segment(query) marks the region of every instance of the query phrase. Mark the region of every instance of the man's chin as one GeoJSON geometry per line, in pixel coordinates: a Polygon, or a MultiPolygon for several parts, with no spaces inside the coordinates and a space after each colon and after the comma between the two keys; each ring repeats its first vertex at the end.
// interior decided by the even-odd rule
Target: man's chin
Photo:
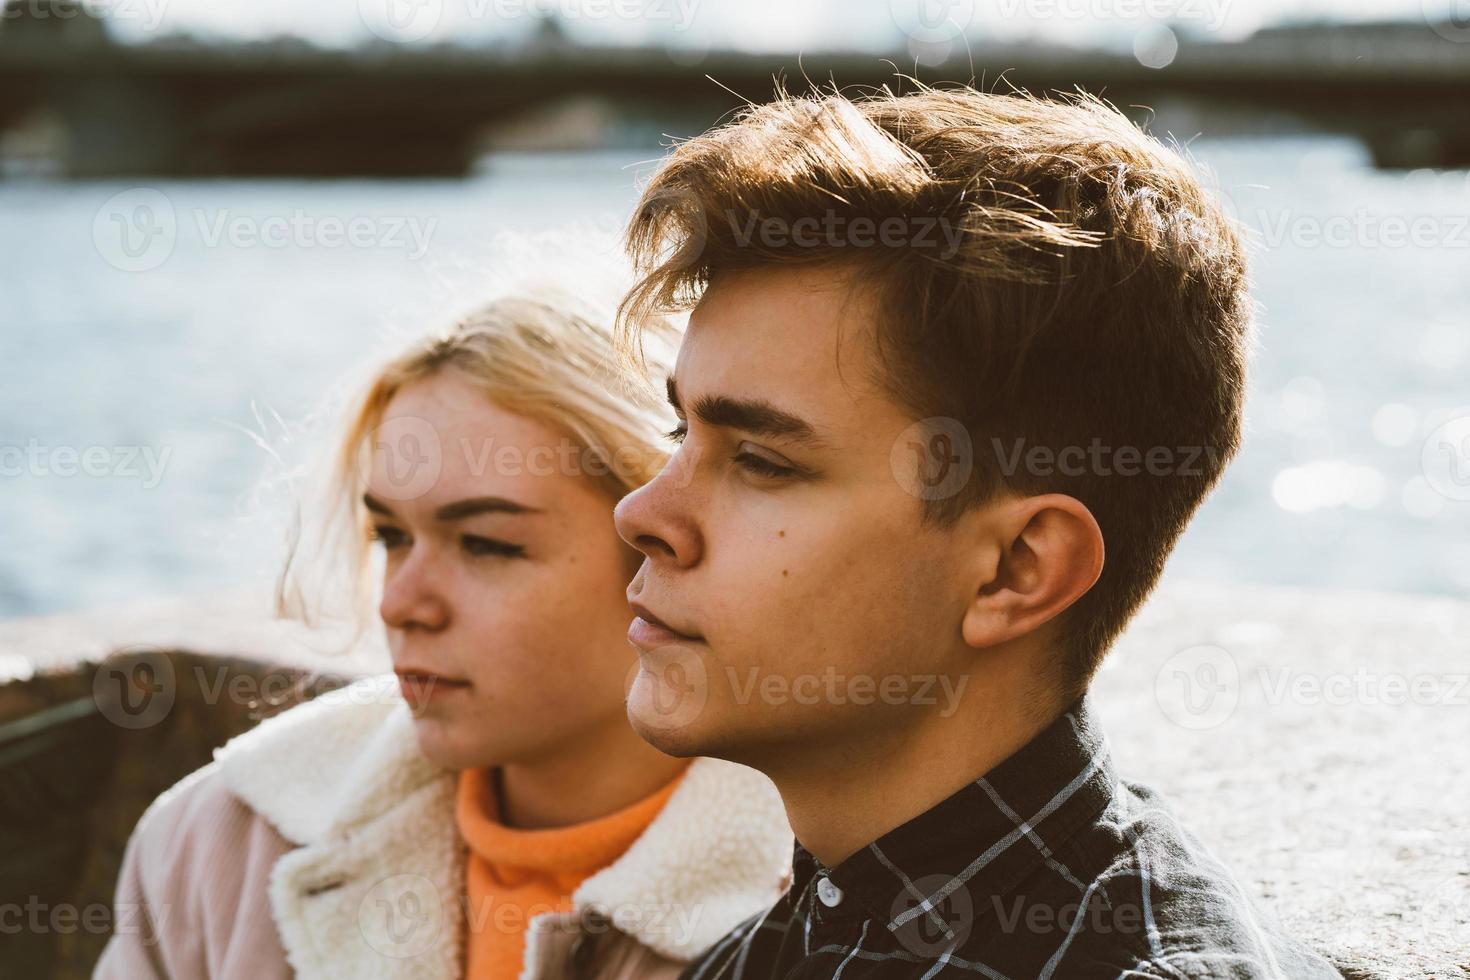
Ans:
{"type": "Polygon", "coordinates": [[[647,743],[667,755],[678,758],[689,758],[706,754],[706,739],[702,737],[699,719],[680,718],[678,713],[661,710],[654,699],[641,696],[637,692],[627,701],[627,720],[634,732],[647,743]]]}

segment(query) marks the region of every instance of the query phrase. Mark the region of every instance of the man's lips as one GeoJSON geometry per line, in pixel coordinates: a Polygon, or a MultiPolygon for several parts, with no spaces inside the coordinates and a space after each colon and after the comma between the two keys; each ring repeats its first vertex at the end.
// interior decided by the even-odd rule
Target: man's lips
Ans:
{"type": "Polygon", "coordinates": [[[703,639],[699,635],[677,629],[664,621],[641,603],[630,600],[630,607],[635,614],[628,631],[628,638],[632,644],[642,649],[646,649],[678,642],[695,642],[703,639]]]}

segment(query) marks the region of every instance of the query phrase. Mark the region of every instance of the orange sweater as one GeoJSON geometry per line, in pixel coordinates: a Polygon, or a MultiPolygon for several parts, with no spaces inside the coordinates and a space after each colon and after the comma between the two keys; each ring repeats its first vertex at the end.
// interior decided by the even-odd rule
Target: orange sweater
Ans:
{"type": "Polygon", "coordinates": [[[525,931],[531,918],[549,911],[571,911],[571,895],[586,878],[613,863],[638,838],[662,808],[682,778],[684,772],[655,793],[613,813],[570,827],[532,830],[509,828],[500,822],[493,779],[489,769],[462,770],[457,787],[456,821],[470,851],[466,871],[467,912],[465,980],[513,980],[520,976],[525,946],[525,931]]]}

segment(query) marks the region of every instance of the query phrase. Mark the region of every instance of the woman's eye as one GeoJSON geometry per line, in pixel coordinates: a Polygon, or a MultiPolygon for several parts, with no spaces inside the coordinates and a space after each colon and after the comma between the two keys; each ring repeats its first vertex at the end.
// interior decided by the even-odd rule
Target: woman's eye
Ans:
{"type": "Polygon", "coordinates": [[[511,544],[500,540],[473,535],[463,535],[461,539],[462,545],[467,553],[475,557],[493,556],[514,558],[523,556],[525,550],[523,546],[511,544]]]}
{"type": "Polygon", "coordinates": [[[748,472],[754,475],[771,478],[792,476],[796,473],[796,469],[778,464],[764,457],[742,449],[734,458],[735,462],[748,472]]]}
{"type": "Polygon", "coordinates": [[[380,543],[388,550],[392,550],[407,543],[407,535],[399,529],[388,526],[373,526],[371,538],[380,543]]]}
{"type": "Polygon", "coordinates": [[[687,424],[681,422],[678,426],[664,433],[665,437],[675,444],[679,444],[683,442],[687,434],[687,424]]]}

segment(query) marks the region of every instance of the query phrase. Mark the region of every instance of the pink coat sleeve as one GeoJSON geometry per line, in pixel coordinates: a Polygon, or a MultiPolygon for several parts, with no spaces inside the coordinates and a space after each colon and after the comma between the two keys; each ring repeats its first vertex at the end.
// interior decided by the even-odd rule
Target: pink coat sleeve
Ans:
{"type": "Polygon", "coordinates": [[[213,980],[287,978],[291,975],[269,907],[268,886],[271,867],[292,845],[226,788],[211,764],[186,778],[155,801],[140,820],[127,845],[116,892],[114,932],[96,966],[93,980],[163,980],[167,978],[209,978],[213,980]]]}

